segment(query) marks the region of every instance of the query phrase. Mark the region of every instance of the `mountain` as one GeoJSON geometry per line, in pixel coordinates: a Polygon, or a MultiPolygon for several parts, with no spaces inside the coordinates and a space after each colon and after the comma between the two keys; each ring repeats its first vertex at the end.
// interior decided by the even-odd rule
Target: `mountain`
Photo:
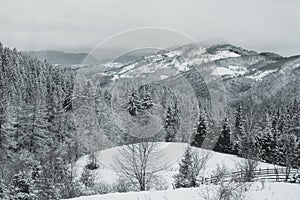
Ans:
{"type": "Polygon", "coordinates": [[[120,56],[117,58],[111,58],[111,55],[117,54],[112,50],[102,50],[101,48],[101,51],[93,52],[95,54],[101,54],[106,53],[104,58],[101,57],[101,60],[96,60],[98,59],[93,56],[86,53],[69,53],[61,51],[46,50],[38,51],[30,51],[24,52],[31,56],[36,58],[42,61],[46,60],[50,63],[52,64],[69,65],[79,65],[83,63],[93,64],[97,64],[107,62],[111,60],[115,60],[117,62],[126,63],[131,62],[141,57],[152,54],[158,50],[152,49],[148,49],[141,51],[137,50],[129,52],[120,56]]]}
{"type": "Polygon", "coordinates": [[[42,51],[30,51],[25,53],[27,53],[31,56],[35,57],[42,61],[46,60],[50,63],[55,64],[63,64],[67,65],[74,64],[81,64],[87,56],[89,54],[85,53],[68,53],[60,51],[57,51],[46,50],[42,51]]]}
{"type": "Polygon", "coordinates": [[[221,59],[229,58],[234,57],[242,57],[240,56],[255,54],[255,52],[245,50],[241,49],[237,50],[238,48],[231,46],[222,46],[220,47],[214,46],[207,49],[196,45],[186,45],[184,46],[163,50],[151,55],[141,57],[141,58],[129,63],[122,65],[122,63],[110,63],[106,64],[106,70],[105,74],[108,75],[113,76],[114,79],[123,78],[128,78],[132,77],[152,75],[159,79],[164,79],[182,72],[187,71],[193,66],[202,64],[221,59]],[[116,70],[116,65],[118,67],[116,70]]]}
{"type": "MultiPolygon", "coordinates": [[[[246,113],[250,108],[261,115],[266,108],[273,110],[285,105],[295,98],[300,98],[300,93],[298,88],[300,84],[300,56],[285,57],[269,52],[257,52],[248,50],[228,44],[222,44],[205,47],[200,47],[196,45],[188,45],[172,48],[147,55],[133,61],[125,63],[120,62],[106,63],[97,74],[94,70],[88,73],[87,80],[94,80],[105,102],[109,99],[108,103],[99,104],[101,122],[100,127],[102,127],[107,137],[107,141],[111,141],[115,144],[122,144],[124,137],[129,141],[137,139],[126,134],[127,130],[133,128],[121,123],[123,119],[131,120],[125,106],[131,93],[135,91],[143,98],[147,92],[151,93],[155,107],[151,117],[157,116],[158,125],[161,129],[168,107],[176,102],[181,106],[182,120],[181,134],[174,140],[188,142],[193,133],[192,121],[197,121],[196,113],[198,109],[195,102],[204,107],[206,112],[213,116],[214,120],[222,121],[226,115],[233,119],[235,108],[242,103],[246,113]]],[[[127,121],[128,125],[134,121],[127,121]]],[[[163,141],[160,137],[157,141],[163,141]]],[[[82,70],[89,70],[88,67],[82,70]]]]}
{"type": "MultiPolygon", "coordinates": [[[[284,57],[275,53],[265,52],[261,53],[245,49],[228,44],[222,44],[205,47],[200,47],[196,45],[187,45],[157,52],[151,55],[144,56],[134,61],[126,63],[118,62],[110,63],[106,63],[104,72],[99,73],[112,81],[120,79],[142,79],[151,82],[162,81],[166,79],[175,79],[183,74],[192,74],[195,68],[197,72],[201,72],[203,76],[221,78],[226,87],[229,96],[233,96],[237,98],[245,93],[250,94],[256,94],[261,92],[262,90],[267,92],[263,96],[269,97],[268,93],[274,95],[280,91],[286,93],[284,90],[294,90],[299,82],[300,56],[284,57]]],[[[300,97],[299,93],[291,93],[286,96],[288,98],[300,97]]]]}
{"type": "MultiPolygon", "coordinates": [[[[178,164],[186,145],[175,142],[189,143],[203,149],[193,147],[199,156],[206,152],[216,151],[235,154],[239,156],[212,152],[212,162],[208,162],[209,169],[205,175],[210,175],[223,160],[227,171],[233,167],[232,158],[241,162],[253,157],[260,161],[259,165],[271,166],[278,165],[285,166],[287,172],[292,168],[299,168],[300,128],[299,124],[300,100],[300,56],[285,57],[272,53],[260,53],[226,44],[203,47],[188,45],[140,55],[137,59],[124,55],[113,62],[69,66],[52,65],[38,60],[16,50],[5,47],[0,43],[0,94],[2,98],[0,108],[0,160],[4,175],[0,181],[0,196],[9,199],[19,198],[60,199],[72,198],[81,195],[140,190],[146,190],[143,179],[138,186],[130,185],[131,177],[116,177],[122,167],[114,170],[113,158],[122,155],[130,167],[136,168],[136,160],[141,159],[142,172],[134,173],[140,181],[141,174],[152,176],[160,164],[168,163],[155,180],[154,185],[156,189],[163,189],[170,186],[174,174],[178,174],[178,164]],[[147,173],[142,170],[151,168],[145,165],[145,159],[152,165],[152,172],[147,173]],[[153,144],[161,144],[161,148],[154,148],[153,144]],[[145,156],[152,149],[153,156],[145,156]],[[112,181],[112,185],[107,184],[105,179],[112,181]],[[124,147],[129,149],[124,155],[124,147]]],[[[250,162],[244,162],[245,166],[239,166],[239,171],[245,170],[250,162]]],[[[285,174],[286,181],[293,174],[285,174]]],[[[244,180],[233,178],[239,182],[244,180]]],[[[252,163],[250,168],[255,169],[252,163]]]]}

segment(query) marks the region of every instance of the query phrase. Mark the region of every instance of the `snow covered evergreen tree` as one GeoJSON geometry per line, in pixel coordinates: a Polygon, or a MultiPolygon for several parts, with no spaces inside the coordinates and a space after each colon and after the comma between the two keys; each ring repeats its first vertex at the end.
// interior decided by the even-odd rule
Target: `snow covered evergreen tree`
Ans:
{"type": "Polygon", "coordinates": [[[204,112],[200,112],[199,120],[197,130],[193,140],[191,144],[192,146],[201,147],[203,142],[204,142],[206,136],[208,132],[207,130],[208,128],[208,124],[206,120],[206,117],[204,112]]]}
{"type": "Polygon", "coordinates": [[[94,186],[95,177],[94,176],[89,169],[85,168],[84,168],[82,172],[80,177],[80,181],[83,183],[86,188],[90,188],[94,186]]]}
{"type": "Polygon", "coordinates": [[[141,108],[142,108],[140,99],[137,93],[133,92],[129,98],[128,106],[128,110],[129,112],[132,116],[136,116],[141,108]]]}
{"type": "Polygon", "coordinates": [[[179,111],[177,103],[175,101],[174,105],[169,106],[167,110],[167,114],[164,127],[166,133],[165,137],[165,141],[167,142],[171,142],[175,141],[176,136],[179,130],[180,124],[180,111],[179,111]]]}
{"type": "Polygon", "coordinates": [[[239,154],[239,155],[243,154],[243,150],[246,148],[243,144],[247,143],[247,136],[246,134],[244,125],[245,121],[243,113],[242,107],[243,106],[239,105],[236,110],[235,115],[234,134],[234,139],[233,150],[235,154],[239,154]]]}
{"type": "Polygon", "coordinates": [[[225,118],[223,124],[220,136],[214,148],[215,152],[216,151],[227,153],[231,153],[232,152],[231,135],[231,131],[228,123],[227,118],[225,118]]]}
{"type": "Polygon", "coordinates": [[[136,116],[137,114],[146,110],[148,110],[153,107],[154,104],[153,103],[151,96],[151,95],[148,91],[142,99],[140,97],[137,92],[133,92],[129,98],[128,105],[128,109],[129,113],[133,116],[136,116]]]}
{"type": "MultiPolygon", "coordinates": [[[[37,191],[43,190],[45,185],[51,185],[55,188],[60,183],[55,166],[52,161],[56,160],[57,158],[66,159],[68,149],[74,142],[70,120],[73,117],[63,109],[63,103],[72,88],[75,72],[60,67],[56,67],[28,56],[19,52],[15,49],[3,48],[1,43],[0,48],[0,166],[1,170],[4,174],[1,182],[6,184],[10,190],[15,190],[21,198],[42,193],[37,191]],[[31,177],[30,174],[35,169],[31,167],[37,164],[40,165],[43,172],[41,177],[31,177]],[[26,188],[30,182],[29,193],[26,188]]],[[[57,196],[43,199],[52,199],[59,198],[60,194],[57,191],[57,196]]],[[[48,193],[56,193],[49,190],[48,193]]],[[[64,165],[69,164],[66,161],[64,165]]],[[[41,196],[36,199],[42,199],[41,196]]]]}
{"type": "Polygon", "coordinates": [[[275,155],[278,149],[277,148],[276,135],[276,130],[273,129],[272,124],[272,120],[269,114],[267,113],[265,116],[265,121],[262,128],[262,133],[257,135],[260,135],[259,142],[262,149],[262,159],[266,161],[267,162],[274,163],[276,162],[276,158],[275,155]]]}
{"type": "Polygon", "coordinates": [[[192,187],[193,176],[192,175],[193,169],[192,150],[190,146],[186,149],[183,158],[179,164],[179,173],[174,176],[175,182],[175,187],[178,188],[185,188],[192,187]]]}
{"type": "Polygon", "coordinates": [[[154,104],[153,103],[151,95],[148,91],[144,97],[143,98],[142,103],[142,107],[144,110],[151,109],[149,108],[153,107],[154,104]]]}

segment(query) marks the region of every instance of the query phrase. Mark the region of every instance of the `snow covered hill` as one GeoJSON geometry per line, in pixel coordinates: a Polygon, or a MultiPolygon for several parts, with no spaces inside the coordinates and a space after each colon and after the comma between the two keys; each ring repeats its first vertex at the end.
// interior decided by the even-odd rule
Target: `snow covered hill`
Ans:
{"type": "MultiPolygon", "coordinates": [[[[71,199],[73,200],[134,200],[151,200],[149,199],[158,200],[205,200],[205,193],[210,190],[210,199],[214,199],[213,196],[216,192],[216,186],[209,185],[211,186],[204,186],[197,188],[190,188],[171,190],[173,189],[162,191],[152,191],[140,192],[118,193],[99,195],[87,196],[76,198],[71,199]]],[[[250,190],[245,193],[246,199],[251,200],[299,200],[300,190],[300,185],[295,184],[281,183],[265,183],[264,187],[261,183],[256,183],[251,186],[250,190]]]]}
{"type": "MultiPolygon", "coordinates": [[[[173,175],[178,173],[179,162],[182,158],[183,154],[187,147],[187,144],[179,143],[158,143],[160,152],[160,157],[168,164],[167,168],[157,174],[163,179],[164,184],[168,188],[172,188],[172,183],[174,182],[173,175]]],[[[117,173],[112,169],[115,164],[115,159],[118,159],[119,152],[123,147],[114,147],[116,148],[107,149],[96,153],[97,160],[100,167],[97,169],[92,171],[96,177],[95,182],[99,181],[104,182],[111,184],[118,182],[118,177],[117,173]]],[[[213,174],[217,167],[223,165],[230,171],[237,171],[237,165],[242,163],[244,159],[233,155],[220,153],[215,152],[203,149],[193,147],[193,150],[202,155],[209,153],[211,154],[207,164],[206,169],[201,176],[208,177],[213,174]]],[[[83,170],[89,161],[88,156],[83,156],[76,162],[75,167],[75,171],[78,178],[79,178],[83,170]]],[[[260,162],[258,165],[258,168],[274,168],[274,165],[260,162]]]]}
{"type": "Polygon", "coordinates": [[[144,78],[150,76],[155,77],[159,80],[162,80],[189,70],[193,67],[202,65],[206,63],[215,62],[216,68],[212,70],[212,75],[217,76],[224,76],[234,78],[232,77],[244,76],[253,80],[260,81],[266,76],[280,69],[287,62],[294,59],[290,58],[285,58],[274,53],[260,53],[248,50],[228,44],[222,44],[205,47],[192,44],[175,48],[171,48],[167,50],[163,50],[153,54],[147,55],[125,64],[118,62],[108,63],[105,65],[106,69],[103,75],[111,76],[113,81],[122,78],[133,78],[140,77],[144,78]]]}
{"type": "Polygon", "coordinates": [[[120,63],[110,63],[106,64],[106,70],[105,75],[113,76],[113,80],[121,78],[145,77],[151,74],[157,74],[160,79],[164,79],[182,72],[189,70],[191,66],[198,65],[221,59],[240,57],[246,53],[251,54],[250,51],[245,50],[233,51],[237,48],[227,44],[226,48],[222,46],[209,49],[195,45],[186,45],[184,46],[175,48],[167,50],[160,51],[154,54],[142,57],[142,58],[130,63],[123,65],[120,63]]]}

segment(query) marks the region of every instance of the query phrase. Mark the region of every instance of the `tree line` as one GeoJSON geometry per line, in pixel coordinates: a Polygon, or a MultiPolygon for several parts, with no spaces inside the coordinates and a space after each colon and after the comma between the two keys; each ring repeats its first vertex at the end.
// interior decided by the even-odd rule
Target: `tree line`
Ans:
{"type": "Polygon", "coordinates": [[[65,68],[56,67],[46,62],[40,61],[16,50],[5,47],[0,42],[0,199],[50,199],[67,198],[73,196],[74,191],[72,187],[73,176],[71,168],[69,164],[83,154],[85,150],[76,139],[76,132],[72,123],[72,116],[70,112],[69,113],[75,72],[65,68]]]}

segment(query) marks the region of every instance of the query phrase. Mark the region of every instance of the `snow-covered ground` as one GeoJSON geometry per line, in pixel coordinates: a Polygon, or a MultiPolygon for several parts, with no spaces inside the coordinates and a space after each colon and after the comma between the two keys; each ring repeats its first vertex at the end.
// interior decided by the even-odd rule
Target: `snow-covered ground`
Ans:
{"type": "Polygon", "coordinates": [[[246,68],[245,67],[231,66],[227,67],[229,68],[223,67],[217,67],[213,70],[212,75],[218,75],[222,76],[223,75],[227,75],[234,76],[243,75],[248,72],[246,68]]]}
{"type": "MultiPolygon", "coordinates": [[[[168,166],[165,170],[161,171],[158,175],[163,179],[166,184],[167,188],[172,188],[172,184],[174,180],[172,176],[178,172],[179,163],[182,158],[183,154],[187,147],[187,144],[179,143],[159,143],[160,156],[168,166]]],[[[96,181],[100,180],[110,184],[117,182],[118,176],[114,170],[112,169],[115,164],[115,159],[117,159],[119,155],[119,150],[123,147],[116,147],[114,148],[108,149],[101,151],[96,154],[98,163],[99,163],[100,167],[92,172],[96,175],[96,181]]],[[[216,170],[218,165],[220,166],[223,165],[230,171],[237,171],[237,164],[243,162],[244,159],[233,155],[225,154],[197,148],[192,149],[200,154],[204,154],[211,153],[206,169],[202,175],[208,178],[216,170]]],[[[75,171],[78,177],[79,177],[82,171],[88,162],[88,156],[83,156],[76,162],[75,167],[75,171]]],[[[263,168],[274,168],[274,165],[260,162],[258,167],[263,168]]]]}
{"type": "MultiPolygon", "coordinates": [[[[210,199],[215,199],[212,197],[214,194],[217,186],[212,185],[208,186],[203,185],[198,188],[194,188],[178,189],[174,190],[172,189],[161,191],[132,192],[124,193],[114,193],[102,195],[85,196],[77,198],[73,198],[72,200],[151,200],[188,200],[205,200],[204,195],[207,191],[211,191],[210,199]]],[[[254,183],[250,188],[245,194],[245,199],[250,200],[300,200],[300,184],[278,183],[265,183],[263,186],[262,183],[254,183]]]]}
{"type": "Polygon", "coordinates": [[[268,70],[263,72],[258,70],[259,71],[257,71],[252,75],[247,76],[247,77],[255,80],[258,81],[263,80],[261,79],[268,75],[272,73],[278,71],[276,70],[268,70]]]}
{"type": "Polygon", "coordinates": [[[118,63],[105,64],[106,69],[115,69],[118,67],[122,70],[118,71],[109,71],[106,75],[113,75],[113,80],[116,80],[120,78],[124,78],[143,77],[147,74],[156,73],[161,74],[159,72],[166,69],[170,69],[168,76],[167,75],[159,76],[161,80],[182,72],[189,70],[190,66],[197,65],[220,59],[236,57],[240,57],[242,55],[226,50],[221,50],[213,54],[208,53],[202,49],[197,49],[190,52],[186,55],[183,50],[173,50],[166,52],[165,51],[159,52],[153,55],[146,56],[142,60],[138,60],[128,65],[123,66],[118,63]]]}

